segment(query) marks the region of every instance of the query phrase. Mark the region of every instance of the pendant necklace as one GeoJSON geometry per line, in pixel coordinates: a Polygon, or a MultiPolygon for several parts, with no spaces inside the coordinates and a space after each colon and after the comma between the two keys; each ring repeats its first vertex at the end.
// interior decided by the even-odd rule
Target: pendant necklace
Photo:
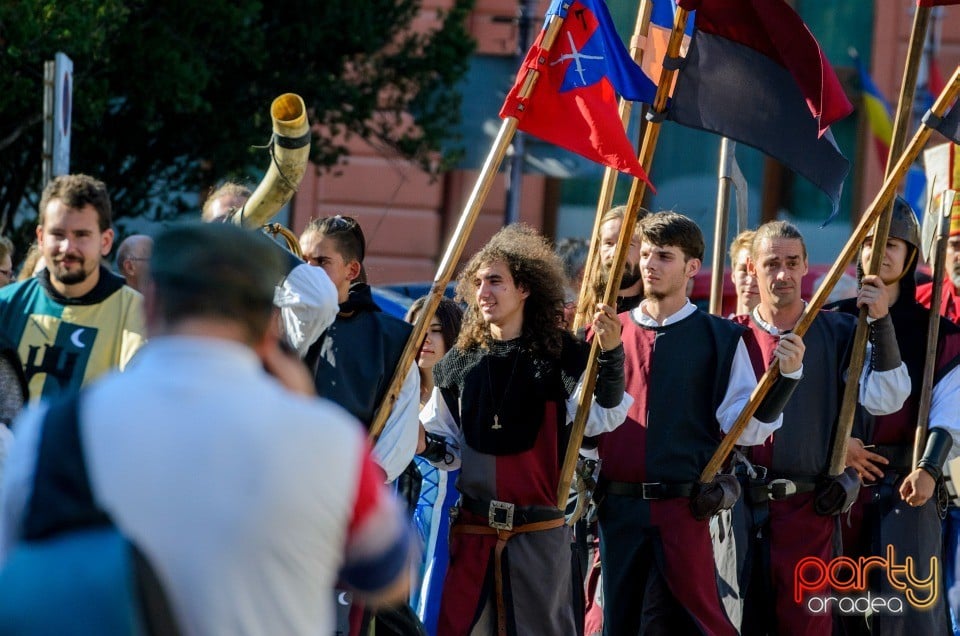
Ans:
{"type": "MultiPolygon", "coordinates": [[[[504,386],[504,389],[497,407],[494,411],[493,419],[492,430],[498,430],[503,428],[499,421],[499,413],[502,409],[504,405],[509,388],[512,382],[520,355],[520,349],[518,348],[514,356],[514,360],[511,372],[504,386]]],[[[493,399],[493,386],[490,371],[490,362],[488,358],[487,365],[487,373],[488,385],[490,392],[491,402],[493,399]]]]}

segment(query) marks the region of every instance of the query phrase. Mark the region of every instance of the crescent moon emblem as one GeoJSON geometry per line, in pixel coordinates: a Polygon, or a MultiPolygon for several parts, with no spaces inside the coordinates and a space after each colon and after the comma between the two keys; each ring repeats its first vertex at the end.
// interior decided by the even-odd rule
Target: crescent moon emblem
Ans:
{"type": "Polygon", "coordinates": [[[348,593],[342,592],[337,595],[338,603],[341,605],[347,606],[350,605],[350,601],[346,598],[348,593]]]}
{"type": "Polygon", "coordinates": [[[86,347],[84,343],[80,340],[79,336],[85,331],[85,328],[78,328],[70,337],[72,344],[81,349],[86,347]]]}

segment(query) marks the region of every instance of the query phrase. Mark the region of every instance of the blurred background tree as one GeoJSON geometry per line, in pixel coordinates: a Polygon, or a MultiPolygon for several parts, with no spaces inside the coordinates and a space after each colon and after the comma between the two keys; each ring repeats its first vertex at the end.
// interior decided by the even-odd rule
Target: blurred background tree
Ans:
{"type": "Polygon", "coordinates": [[[116,218],[142,217],[154,221],[172,218],[195,206],[198,193],[226,177],[258,181],[266,166],[266,153],[251,146],[267,143],[270,132],[269,102],[283,92],[296,92],[304,98],[315,130],[310,160],[329,168],[345,155],[344,137],[351,133],[414,160],[433,173],[442,172],[456,157],[455,125],[461,108],[456,85],[466,70],[473,46],[464,24],[474,0],[454,0],[450,9],[437,15],[439,28],[424,33],[410,27],[422,10],[422,0],[326,0],[322,3],[292,0],[184,0],[160,3],[147,0],[10,0],[0,3],[0,232],[10,233],[19,211],[26,211],[18,234],[32,235],[41,180],[43,63],[61,50],[75,62],[71,170],[103,178],[112,194],[116,218]]]}

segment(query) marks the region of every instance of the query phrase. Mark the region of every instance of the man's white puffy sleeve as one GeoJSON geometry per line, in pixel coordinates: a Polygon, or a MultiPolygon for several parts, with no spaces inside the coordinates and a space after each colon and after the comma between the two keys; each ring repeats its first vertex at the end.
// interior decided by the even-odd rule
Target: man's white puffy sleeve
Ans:
{"type": "Polygon", "coordinates": [[[302,358],[308,349],[335,320],[339,310],[338,295],[336,288],[323,269],[305,263],[295,267],[275,290],[274,303],[280,310],[282,322],[287,340],[296,350],[302,358]]]}
{"type": "Polygon", "coordinates": [[[406,376],[397,400],[372,451],[375,460],[387,474],[387,481],[392,481],[398,477],[412,460],[416,451],[419,430],[418,417],[420,388],[419,383],[419,367],[414,364],[410,368],[406,376]]]}

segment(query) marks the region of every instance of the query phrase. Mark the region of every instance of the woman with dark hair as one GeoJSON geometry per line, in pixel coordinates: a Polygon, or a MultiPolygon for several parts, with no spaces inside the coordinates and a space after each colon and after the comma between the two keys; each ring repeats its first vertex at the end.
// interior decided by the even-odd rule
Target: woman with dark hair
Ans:
{"type": "MultiPolygon", "coordinates": [[[[414,521],[422,542],[422,558],[420,573],[421,586],[412,590],[411,603],[429,634],[436,634],[442,587],[448,563],[449,510],[456,504],[458,493],[453,486],[460,471],[441,471],[424,459],[418,456],[415,461],[423,479],[420,494],[414,514],[414,521]]],[[[432,319],[417,360],[420,372],[420,402],[421,408],[429,399],[434,387],[433,367],[455,343],[461,328],[463,311],[457,302],[443,297],[432,319]]],[[[418,319],[428,299],[426,295],[416,300],[407,312],[406,319],[411,324],[418,319]]]]}
{"type": "MultiPolygon", "coordinates": [[[[462,308],[454,301],[448,298],[442,298],[432,319],[418,357],[417,362],[420,372],[420,403],[421,407],[426,403],[433,391],[434,385],[432,368],[455,343],[461,328],[463,313],[462,308]]],[[[417,299],[410,307],[405,317],[406,321],[412,324],[416,322],[428,300],[428,296],[424,296],[417,299]]]]}

